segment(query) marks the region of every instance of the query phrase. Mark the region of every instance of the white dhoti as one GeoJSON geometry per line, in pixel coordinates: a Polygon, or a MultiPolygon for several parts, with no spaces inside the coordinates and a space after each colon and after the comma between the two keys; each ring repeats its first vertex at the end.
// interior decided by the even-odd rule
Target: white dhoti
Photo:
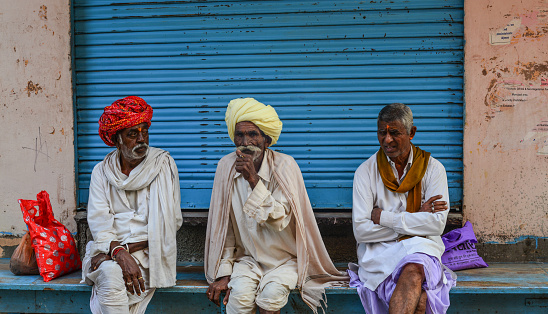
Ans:
{"type": "Polygon", "coordinates": [[[136,294],[132,294],[127,291],[121,268],[116,261],[110,260],[102,262],[95,271],[90,271],[91,259],[89,252],[92,241],[90,241],[86,248],[86,254],[82,266],[82,275],[83,281],[92,286],[92,294],[90,300],[90,306],[92,313],[97,314],[143,314],[145,311],[154,293],[155,288],[149,288],[149,270],[143,266],[139,259],[134,255],[145,255],[145,252],[139,251],[132,254],[139,267],[144,280],[146,289],[140,296],[136,294]]]}
{"type": "Polygon", "coordinates": [[[290,260],[280,266],[265,273],[264,274],[259,265],[249,257],[244,257],[241,261],[234,263],[233,272],[228,286],[231,290],[226,310],[228,314],[237,313],[255,313],[257,306],[268,311],[279,311],[287,302],[290,291],[295,288],[298,280],[297,264],[296,260],[290,260]]]}

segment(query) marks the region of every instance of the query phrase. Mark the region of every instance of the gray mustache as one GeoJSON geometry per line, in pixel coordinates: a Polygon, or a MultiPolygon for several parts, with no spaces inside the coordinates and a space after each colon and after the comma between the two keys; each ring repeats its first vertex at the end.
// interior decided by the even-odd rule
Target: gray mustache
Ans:
{"type": "Polygon", "coordinates": [[[132,149],[132,153],[135,153],[136,150],[142,148],[143,148],[143,147],[148,149],[149,145],[145,143],[141,143],[143,144],[139,144],[132,149]]]}
{"type": "Polygon", "coordinates": [[[258,147],[253,145],[250,145],[246,146],[239,146],[235,149],[242,151],[247,150],[255,152],[259,152],[262,150],[258,147]]]}

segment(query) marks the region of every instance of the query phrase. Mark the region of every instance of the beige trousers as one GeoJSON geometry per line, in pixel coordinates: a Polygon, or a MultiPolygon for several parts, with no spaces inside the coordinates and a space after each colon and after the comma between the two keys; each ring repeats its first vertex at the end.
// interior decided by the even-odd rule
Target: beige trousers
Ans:
{"type": "Polygon", "coordinates": [[[273,311],[278,311],[287,303],[290,291],[295,288],[298,278],[296,260],[290,260],[278,267],[267,272],[263,272],[257,263],[250,258],[245,258],[233,264],[233,272],[228,286],[231,290],[226,310],[228,314],[255,313],[257,305],[264,310],[273,311]]]}

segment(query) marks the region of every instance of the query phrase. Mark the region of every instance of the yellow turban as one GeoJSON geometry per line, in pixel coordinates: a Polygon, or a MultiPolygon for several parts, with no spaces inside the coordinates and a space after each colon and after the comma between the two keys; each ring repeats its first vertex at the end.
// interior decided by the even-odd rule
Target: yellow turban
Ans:
{"type": "Polygon", "coordinates": [[[262,131],[272,139],[271,145],[274,145],[277,141],[281,133],[282,128],[282,124],[274,108],[269,105],[267,106],[259,102],[253,98],[239,98],[231,101],[228,105],[225,117],[229,135],[232,141],[234,141],[234,135],[235,127],[237,123],[246,121],[254,123],[262,131]]]}

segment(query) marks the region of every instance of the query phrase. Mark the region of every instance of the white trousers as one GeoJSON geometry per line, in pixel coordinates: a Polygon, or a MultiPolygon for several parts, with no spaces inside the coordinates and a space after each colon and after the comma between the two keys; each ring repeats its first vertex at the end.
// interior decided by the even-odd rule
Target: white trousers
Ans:
{"type": "MultiPolygon", "coordinates": [[[[142,276],[145,281],[145,290],[139,297],[136,293],[132,294],[127,291],[121,268],[115,261],[111,260],[105,261],[101,263],[97,270],[90,272],[91,260],[87,250],[82,266],[83,277],[86,283],[93,286],[90,301],[90,308],[93,314],[144,314],[149,303],[154,293],[155,289],[149,289],[149,275],[148,268],[144,268],[137,259],[135,259],[140,268],[142,276]]],[[[87,247],[89,250],[89,242],[87,247]]]]}
{"type": "Polygon", "coordinates": [[[268,311],[278,311],[287,303],[290,291],[295,288],[298,279],[297,268],[297,264],[295,260],[290,260],[278,267],[267,272],[263,272],[257,263],[250,258],[244,259],[234,263],[233,272],[228,286],[231,290],[226,310],[228,314],[252,313],[256,313],[256,306],[268,311]]]}

